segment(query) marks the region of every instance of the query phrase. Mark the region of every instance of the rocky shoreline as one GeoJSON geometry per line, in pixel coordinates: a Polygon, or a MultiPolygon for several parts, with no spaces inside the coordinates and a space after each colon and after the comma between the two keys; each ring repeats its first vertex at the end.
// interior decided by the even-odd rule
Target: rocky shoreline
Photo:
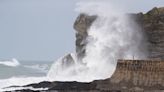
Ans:
{"type": "MultiPolygon", "coordinates": [[[[24,86],[22,87],[31,87],[36,89],[39,88],[47,88],[47,90],[42,90],[41,92],[163,92],[164,90],[164,75],[163,77],[164,71],[164,62],[162,61],[157,61],[149,60],[151,61],[141,60],[119,60],[117,66],[116,70],[112,76],[112,77],[107,79],[101,80],[96,80],[92,82],[88,83],[83,82],[74,82],[76,81],[70,82],[49,82],[45,81],[37,84],[32,84],[24,86]]],[[[25,89],[23,90],[16,90],[16,92],[39,92],[41,91],[34,91],[29,89],[25,89]]]]}

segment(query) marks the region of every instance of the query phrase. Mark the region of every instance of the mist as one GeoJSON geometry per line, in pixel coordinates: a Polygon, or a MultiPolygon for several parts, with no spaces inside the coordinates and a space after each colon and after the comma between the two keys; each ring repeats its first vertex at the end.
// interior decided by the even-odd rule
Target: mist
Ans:
{"type": "MultiPolygon", "coordinates": [[[[103,1],[99,2],[85,1],[87,2],[83,2],[77,3],[77,7],[75,10],[79,13],[85,13],[91,15],[97,15],[98,17],[87,31],[88,33],[86,50],[86,54],[84,58],[82,59],[82,63],[78,63],[79,61],[75,58],[74,59],[75,65],[71,67],[69,67],[63,70],[62,68],[63,64],[61,62],[62,58],[53,64],[48,75],[49,78],[54,80],[57,81],[72,81],[89,82],[95,80],[101,79],[105,79],[111,77],[115,70],[118,58],[119,59],[146,59],[147,55],[146,40],[144,40],[143,31],[136,22],[132,19],[130,19],[129,15],[122,11],[112,6],[110,2],[107,2],[103,1]]],[[[72,57],[76,57],[76,53],[71,55],[73,56],[72,57]]]]}

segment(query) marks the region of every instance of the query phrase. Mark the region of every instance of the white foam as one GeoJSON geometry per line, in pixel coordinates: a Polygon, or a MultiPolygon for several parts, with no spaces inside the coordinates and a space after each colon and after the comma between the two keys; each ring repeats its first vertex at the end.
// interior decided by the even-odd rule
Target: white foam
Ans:
{"type": "Polygon", "coordinates": [[[16,59],[14,58],[10,61],[0,61],[0,64],[3,65],[7,66],[16,67],[20,65],[19,61],[16,59]]]}
{"type": "MultiPolygon", "coordinates": [[[[8,89],[10,88],[6,89],[4,89],[2,88],[13,86],[22,86],[27,85],[33,83],[38,83],[44,81],[48,80],[47,79],[46,77],[11,77],[13,78],[5,79],[1,79],[0,82],[0,91],[10,90],[8,89]]],[[[12,91],[14,88],[11,88],[12,91]]]]}
{"type": "Polygon", "coordinates": [[[50,70],[48,74],[49,79],[53,80],[64,81],[74,81],[87,82],[99,79],[103,79],[108,78],[112,75],[115,70],[116,64],[118,59],[133,59],[134,56],[136,60],[137,59],[145,59],[146,57],[146,45],[143,45],[147,42],[144,42],[143,37],[141,30],[137,24],[132,20],[123,13],[125,12],[121,12],[111,5],[109,1],[101,1],[97,2],[92,0],[92,1],[81,2],[77,4],[77,6],[76,11],[80,13],[85,13],[91,15],[98,15],[98,17],[96,20],[92,25],[88,31],[88,43],[86,47],[86,56],[82,59],[83,64],[79,63],[75,60],[76,63],[75,66],[69,67],[67,69],[63,70],[61,69],[62,65],[60,59],[54,63],[50,70]]]}
{"type": "Polygon", "coordinates": [[[47,88],[39,88],[27,87],[8,87],[10,88],[6,88],[1,90],[0,91],[9,91],[20,90],[27,89],[35,91],[45,91],[49,89],[47,88]]]}

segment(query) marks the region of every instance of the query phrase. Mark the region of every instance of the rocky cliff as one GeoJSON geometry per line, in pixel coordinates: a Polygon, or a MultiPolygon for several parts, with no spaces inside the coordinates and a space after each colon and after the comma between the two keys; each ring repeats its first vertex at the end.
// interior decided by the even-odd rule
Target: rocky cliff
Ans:
{"type": "MultiPolygon", "coordinates": [[[[154,8],[148,12],[144,14],[142,13],[134,14],[130,14],[133,19],[139,24],[142,29],[142,30],[145,35],[145,39],[147,40],[148,44],[148,58],[162,60],[164,59],[164,8],[156,8],[156,7],[154,8]]],[[[96,20],[97,16],[96,15],[92,16],[88,16],[87,14],[80,14],[77,19],[75,23],[74,22],[74,27],[76,31],[76,49],[77,55],[79,58],[83,58],[81,57],[85,56],[85,48],[86,44],[87,30],[91,25],[94,20],[96,20]]]]}
{"type": "Polygon", "coordinates": [[[148,46],[149,54],[149,58],[158,59],[163,60],[164,58],[164,8],[155,8],[157,7],[154,8],[145,14],[141,14],[143,13],[137,14],[140,15],[140,21],[141,25],[145,32],[146,33],[149,44],[148,46]]]}
{"type": "Polygon", "coordinates": [[[98,16],[90,16],[86,14],[80,14],[77,18],[74,24],[74,28],[76,31],[76,52],[78,60],[78,61],[82,61],[81,60],[85,55],[85,48],[87,43],[86,39],[88,35],[87,31],[96,18],[98,16]]]}
{"type": "MultiPolygon", "coordinates": [[[[86,42],[88,34],[87,31],[90,27],[94,21],[97,17],[98,16],[90,16],[86,14],[83,14],[83,13],[79,15],[76,20],[74,24],[74,26],[73,26],[76,31],[76,39],[75,43],[76,47],[76,53],[77,59],[79,62],[80,64],[82,60],[85,55],[87,40],[86,42]]],[[[61,62],[61,63],[64,67],[62,68],[63,70],[66,65],[68,67],[66,68],[73,66],[75,64],[75,60],[73,58],[71,54],[68,54],[64,56],[60,62],[61,62]]]]}

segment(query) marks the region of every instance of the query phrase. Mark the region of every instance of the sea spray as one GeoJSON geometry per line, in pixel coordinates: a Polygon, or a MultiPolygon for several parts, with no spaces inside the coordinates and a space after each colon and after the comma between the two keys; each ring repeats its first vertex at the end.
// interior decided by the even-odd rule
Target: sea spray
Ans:
{"type": "Polygon", "coordinates": [[[129,15],[122,12],[113,7],[112,6],[109,2],[103,2],[105,1],[98,2],[94,1],[94,2],[90,1],[90,2],[86,1],[88,2],[81,2],[77,4],[76,12],[83,13],[90,15],[96,15],[98,16],[94,23],[92,25],[88,30],[87,44],[86,49],[85,57],[82,59],[82,63],[77,63],[80,62],[75,59],[71,62],[75,62],[73,66],[63,70],[61,68],[63,65],[61,60],[59,60],[53,64],[48,74],[48,78],[51,80],[58,81],[74,81],[87,82],[99,79],[103,79],[108,78],[112,75],[116,67],[117,61],[119,59],[145,59],[146,57],[146,43],[143,39],[143,34],[141,28],[137,25],[133,19],[130,19],[129,15]]]}
{"type": "Polygon", "coordinates": [[[79,4],[81,6],[85,5],[85,7],[83,8],[79,8],[79,11],[82,12],[92,15],[98,15],[97,19],[92,25],[88,31],[88,43],[86,47],[86,57],[84,57],[83,61],[86,65],[88,68],[88,74],[90,74],[92,78],[101,79],[108,78],[113,74],[118,59],[133,59],[134,56],[136,60],[137,59],[142,59],[146,58],[145,53],[147,51],[141,51],[140,47],[145,48],[143,44],[144,44],[141,30],[137,24],[131,19],[130,20],[129,15],[125,14],[124,13],[117,10],[110,5],[111,4],[101,2],[97,2],[95,3],[85,3],[79,4]]]}

